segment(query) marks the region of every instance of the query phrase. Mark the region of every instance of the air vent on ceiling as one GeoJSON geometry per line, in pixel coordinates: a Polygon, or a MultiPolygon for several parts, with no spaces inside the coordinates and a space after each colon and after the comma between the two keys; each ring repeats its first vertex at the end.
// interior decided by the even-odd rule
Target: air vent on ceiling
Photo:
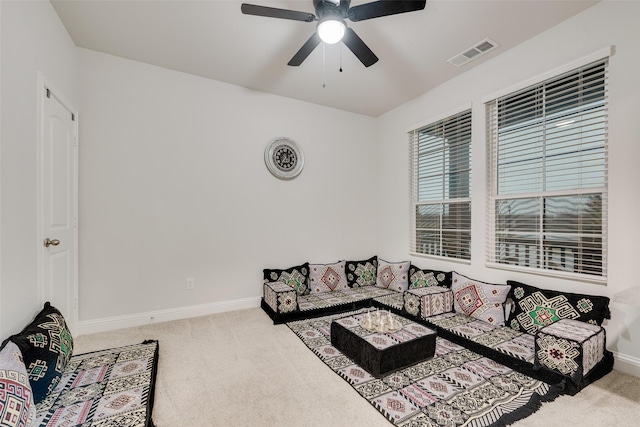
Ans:
{"type": "Polygon", "coordinates": [[[499,44],[487,38],[474,46],[461,53],[456,55],[448,60],[446,61],[452,64],[459,67],[476,58],[494,49],[499,46],[499,44]]]}

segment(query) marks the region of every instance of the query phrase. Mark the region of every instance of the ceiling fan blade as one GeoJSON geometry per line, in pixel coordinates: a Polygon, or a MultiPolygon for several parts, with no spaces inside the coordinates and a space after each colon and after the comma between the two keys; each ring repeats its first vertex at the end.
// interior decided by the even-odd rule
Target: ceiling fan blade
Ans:
{"type": "Polygon", "coordinates": [[[284,19],[294,20],[299,21],[312,22],[316,20],[315,15],[305,12],[296,11],[249,4],[243,3],[241,6],[241,10],[243,14],[284,19]]]}
{"type": "Polygon", "coordinates": [[[426,0],[422,1],[377,1],[352,7],[348,10],[348,18],[354,22],[391,15],[415,11],[424,9],[426,4],[426,0]]]}
{"type": "Polygon", "coordinates": [[[344,43],[354,54],[363,64],[366,68],[374,64],[378,61],[378,58],[362,40],[355,32],[352,28],[348,28],[342,40],[344,43]]]}
{"type": "Polygon", "coordinates": [[[310,54],[317,46],[321,41],[321,40],[317,33],[314,33],[305,43],[293,57],[288,63],[288,65],[293,66],[299,66],[310,54]]]}

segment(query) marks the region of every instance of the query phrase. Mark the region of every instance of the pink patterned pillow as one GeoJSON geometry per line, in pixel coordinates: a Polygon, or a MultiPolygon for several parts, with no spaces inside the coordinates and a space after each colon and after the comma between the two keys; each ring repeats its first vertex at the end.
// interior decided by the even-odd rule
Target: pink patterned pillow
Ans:
{"type": "Polygon", "coordinates": [[[36,413],[32,390],[26,368],[23,361],[22,354],[20,350],[15,343],[7,340],[4,346],[0,352],[0,405],[2,416],[0,421],[0,425],[23,427],[31,426],[35,419],[36,413]]]}
{"type": "Polygon", "coordinates": [[[310,290],[312,294],[335,291],[336,290],[348,290],[347,280],[345,272],[345,267],[346,261],[340,261],[332,264],[309,264],[309,278],[310,290]]]}
{"type": "Polygon", "coordinates": [[[391,289],[400,292],[407,290],[409,285],[409,271],[410,263],[409,261],[392,263],[379,259],[377,273],[376,286],[382,288],[391,289]]]}
{"type": "Polygon", "coordinates": [[[470,279],[453,271],[452,278],[452,288],[454,299],[454,310],[472,317],[497,326],[503,326],[505,322],[504,309],[504,304],[510,290],[510,286],[491,284],[470,279]]]}

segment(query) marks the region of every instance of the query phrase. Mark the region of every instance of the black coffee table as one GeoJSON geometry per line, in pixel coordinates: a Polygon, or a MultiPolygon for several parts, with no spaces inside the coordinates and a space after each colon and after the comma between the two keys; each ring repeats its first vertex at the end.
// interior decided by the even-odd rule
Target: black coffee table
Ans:
{"type": "Polygon", "coordinates": [[[399,369],[407,367],[434,356],[435,351],[436,331],[408,319],[395,316],[404,325],[400,331],[389,333],[369,332],[360,325],[360,320],[366,315],[359,314],[336,319],[331,324],[331,342],[333,346],[361,367],[377,378],[399,369]]]}

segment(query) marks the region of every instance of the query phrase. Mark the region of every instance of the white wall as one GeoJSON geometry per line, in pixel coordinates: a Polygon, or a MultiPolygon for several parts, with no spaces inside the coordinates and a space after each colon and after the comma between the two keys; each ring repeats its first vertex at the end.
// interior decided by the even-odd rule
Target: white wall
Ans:
{"type": "MultiPolygon", "coordinates": [[[[460,106],[471,103],[473,116],[472,227],[472,264],[451,263],[425,258],[411,258],[418,265],[457,271],[477,279],[504,283],[508,278],[543,287],[610,296],[632,286],[637,286],[640,269],[637,247],[640,231],[637,214],[640,210],[640,193],[637,189],[640,176],[637,160],[640,156],[640,130],[638,118],[640,114],[640,86],[638,82],[640,33],[636,21],[640,14],[640,2],[603,2],[536,37],[508,51],[379,118],[377,125],[379,134],[377,158],[395,165],[391,170],[380,165],[377,174],[379,193],[392,198],[388,203],[378,205],[378,251],[391,251],[396,258],[407,258],[409,193],[391,190],[404,187],[408,181],[408,172],[405,167],[408,157],[408,141],[406,130],[412,126],[439,115],[455,111],[460,106]],[[483,97],[543,74],[599,50],[608,45],[616,45],[616,53],[610,60],[609,117],[609,265],[607,286],[575,282],[534,275],[521,274],[484,267],[485,234],[485,200],[486,194],[484,105],[481,101],[483,97]]],[[[611,302],[612,319],[606,323],[608,348],[617,354],[616,367],[640,371],[640,311],[637,307],[611,302]]]]}
{"type": "Polygon", "coordinates": [[[86,332],[100,328],[91,321],[155,313],[155,320],[165,320],[168,311],[205,304],[251,299],[256,306],[261,295],[262,268],[289,267],[306,261],[325,263],[347,258],[372,256],[375,248],[375,207],[374,198],[375,148],[374,119],[259,92],[79,48],[78,52],[80,105],[80,244],[80,322],[86,332]],[[290,181],[282,181],[269,174],[262,157],[269,141],[281,135],[294,139],[304,151],[305,167],[300,176],[290,181]],[[195,277],[195,290],[185,290],[186,277],[195,277]]]}
{"type": "Polygon", "coordinates": [[[37,291],[37,252],[40,248],[41,240],[37,234],[36,161],[37,133],[37,72],[42,72],[55,87],[73,104],[76,99],[76,48],[49,2],[0,1],[1,15],[1,85],[0,186],[0,338],[20,330],[33,316],[41,308],[37,291]]]}

